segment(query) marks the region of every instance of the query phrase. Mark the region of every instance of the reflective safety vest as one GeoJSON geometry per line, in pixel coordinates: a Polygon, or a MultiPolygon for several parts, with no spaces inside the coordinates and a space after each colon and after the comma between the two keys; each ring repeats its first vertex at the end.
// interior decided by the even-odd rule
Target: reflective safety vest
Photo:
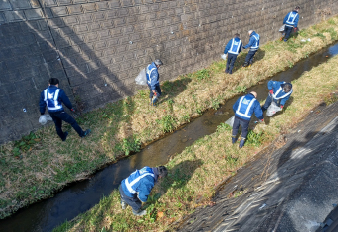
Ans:
{"type": "Polygon", "coordinates": [[[291,12],[289,14],[288,20],[287,18],[286,24],[288,24],[293,25],[296,18],[298,14],[299,13],[291,12]]]}
{"type": "Polygon", "coordinates": [[[276,91],[277,92],[273,94],[272,97],[277,100],[280,99],[284,98],[292,93],[293,90],[291,89],[289,92],[282,95],[278,97],[276,96],[282,91],[282,87],[281,87],[276,91]]]}
{"type": "Polygon", "coordinates": [[[233,38],[231,47],[228,52],[229,53],[237,55],[239,54],[239,50],[240,50],[242,44],[241,39],[239,42],[235,41],[235,38],[233,38]]]}
{"type": "Polygon", "coordinates": [[[251,117],[251,115],[249,115],[250,110],[253,104],[256,100],[255,98],[250,99],[246,99],[245,96],[242,96],[240,100],[240,102],[238,108],[236,112],[237,115],[248,118],[249,120],[251,117]],[[245,111],[243,114],[242,112],[245,110],[245,111]],[[243,108],[242,106],[243,103],[243,108]]]}
{"type": "Polygon", "coordinates": [[[150,65],[149,64],[146,70],[147,77],[147,81],[150,86],[151,84],[151,75],[152,71],[156,69],[157,68],[152,68],[150,71],[149,68],[150,65]]]}
{"type": "Polygon", "coordinates": [[[151,177],[155,178],[155,176],[152,170],[152,168],[146,167],[145,167],[140,170],[137,170],[131,174],[128,178],[125,179],[125,184],[129,192],[133,194],[138,193],[134,190],[137,188],[133,187],[143,178],[147,176],[153,176],[151,177]]]}
{"type": "Polygon", "coordinates": [[[60,89],[48,89],[44,90],[44,101],[46,102],[48,109],[48,111],[59,111],[63,109],[61,102],[58,101],[58,98],[60,89]]]}
{"type": "Polygon", "coordinates": [[[256,41],[255,43],[252,47],[251,45],[251,49],[258,49],[259,47],[259,40],[260,38],[258,34],[252,36],[256,39],[256,41]]]}

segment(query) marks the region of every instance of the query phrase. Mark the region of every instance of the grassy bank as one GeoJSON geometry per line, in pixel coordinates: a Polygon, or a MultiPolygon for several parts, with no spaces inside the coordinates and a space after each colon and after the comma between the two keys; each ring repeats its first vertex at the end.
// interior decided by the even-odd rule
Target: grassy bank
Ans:
{"type": "Polygon", "coordinates": [[[182,153],[174,157],[168,164],[169,174],[153,191],[148,202],[148,214],[143,217],[136,217],[132,215],[130,206],[124,212],[120,207],[118,191],[114,191],[111,195],[102,199],[100,203],[87,212],[79,216],[74,221],[64,223],[53,232],[70,231],[163,231],[172,229],[172,223],[178,221],[191,212],[197,207],[202,205],[213,204],[210,200],[215,191],[215,187],[232,175],[267,145],[269,144],[282,133],[286,133],[307,115],[311,113],[312,109],[324,101],[329,105],[337,100],[337,95],[331,93],[338,90],[338,79],[336,75],[338,71],[338,55],[327,62],[303,74],[299,79],[292,82],[294,90],[292,97],[287,103],[284,111],[271,118],[266,118],[266,122],[256,126],[254,130],[249,132],[248,141],[242,149],[238,149],[238,143],[232,146],[231,139],[231,128],[225,124],[219,125],[217,132],[200,139],[191,146],[186,148],[182,153]]]}
{"type": "MultiPolygon", "coordinates": [[[[233,75],[224,75],[225,61],[216,62],[207,68],[194,73],[182,76],[171,82],[162,83],[163,97],[159,106],[155,108],[148,106],[148,90],[139,91],[136,95],[106,106],[105,108],[86,114],[77,119],[82,128],[92,128],[92,135],[84,139],[80,139],[72,129],[66,142],[61,142],[57,136],[53,126],[46,127],[16,142],[12,142],[0,147],[0,167],[2,174],[0,178],[0,218],[5,217],[19,208],[41,199],[48,197],[54,192],[62,188],[68,183],[82,179],[104,165],[113,162],[119,157],[127,155],[132,151],[137,151],[142,143],[146,144],[173,130],[208,109],[217,107],[226,100],[254,85],[261,80],[271,77],[278,72],[293,66],[295,63],[338,39],[338,18],[334,17],[324,22],[299,32],[298,36],[285,43],[277,41],[266,43],[256,54],[256,61],[251,68],[240,68],[246,54],[240,54],[233,75]],[[311,42],[301,42],[301,40],[310,38],[311,42]]],[[[69,125],[65,125],[65,130],[71,130],[69,125]]]]}

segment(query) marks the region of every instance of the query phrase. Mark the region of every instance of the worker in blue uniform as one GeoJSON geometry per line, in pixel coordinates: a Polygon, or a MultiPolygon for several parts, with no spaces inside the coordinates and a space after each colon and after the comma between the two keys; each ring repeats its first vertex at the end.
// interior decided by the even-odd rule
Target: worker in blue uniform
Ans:
{"type": "Polygon", "coordinates": [[[142,210],[142,202],[146,202],[150,193],[158,179],[165,177],[168,173],[167,169],[163,166],[155,167],[147,167],[147,166],[139,170],[137,170],[134,172],[127,178],[123,180],[119,188],[119,190],[121,197],[121,203],[122,209],[126,209],[127,205],[129,205],[132,207],[132,211],[135,216],[142,216],[146,214],[146,210],[142,210]]]}
{"type": "Polygon", "coordinates": [[[232,74],[235,62],[238,56],[241,51],[242,43],[239,37],[241,36],[237,33],[236,33],[233,39],[230,40],[226,46],[224,52],[224,54],[228,54],[227,60],[227,64],[226,68],[225,73],[232,74]]]}
{"type": "Polygon", "coordinates": [[[244,49],[250,48],[248,53],[245,59],[245,61],[243,65],[243,67],[248,67],[246,66],[252,65],[253,62],[253,58],[259,47],[260,38],[259,34],[258,34],[254,31],[253,30],[249,30],[248,33],[250,37],[249,41],[247,45],[243,46],[243,50],[244,49]]]}
{"type": "Polygon", "coordinates": [[[275,102],[277,106],[281,107],[283,109],[284,106],[286,102],[290,97],[291,93],[293,92],[292,88],[292,84],[284,82],[274,81],[269,81],[268,83],[268,87],[269,93],[263,106],[262,109],[263,113],[269,107],[273,100],[275,102]]]}
{"type": "Polygon", "coordinates": [[[233,126],[232,137],[232,144],[236,143],[237,139],[237,135],[239,130],[240,125],[241,127],[241,140],[239,146],[241,148],[242,148],[245,142],[248,132],[249,123],[252,115],[255,114],[255,116],[263,122],[264,121],[263,117],[263,113],[260,106],[259,102],[256,100],[257,94],[256,92],[252,91],[250,93],[246,95],[239,98],[233,106],[233,109],[235,113],[235,117],[233,126]]]}
{"type": "Polygon", "coordinates": [[[159,76],[158,69],[159,69],[161,65],[163,65],[162,61],[158,59],[156,59],[156,60],[149,65],[148,65],[146,69],[146,73],[147,83],[150,90],[150,94],[149,96],[150,100],[150,104],[153,106],[155,106],[156,102],[158,102],[161,92],[159,80],[159,76]]]}
{"type": "Polygon", "coordinates": [[[41,92],[40,99],[40,111],[41,115],[45,115],[46,107],[48,108],[48,112],[54,122],[57,134],[61,138],[62,142],[66,140],[68,133],[67,131],[65,132],[62,131],[62,120],[70,124],[78,134],[81,137],[85,137],[90,133],[90,129],[83,131],[74,118],[69,115],[65,112],[63,108],[62,103],[73,112],[75,112],[69,99],[63,90],[58,88],[59,80],[56,78],[50,78],[49,81],[48,88],[41,92]]]}
{"type": "Polygon", "coordinates": [[[289,38],[293,29],[294,29],[295,32],[297,29],[299,18],[299,13],[300,7],[298,6],[296,6],[294,10],[288,13],[285,17],[283,21],[283,25],[284,23],[285,25],[284,33],[285,32],[284,42],[288,42],[287,41],[289,38]]]}

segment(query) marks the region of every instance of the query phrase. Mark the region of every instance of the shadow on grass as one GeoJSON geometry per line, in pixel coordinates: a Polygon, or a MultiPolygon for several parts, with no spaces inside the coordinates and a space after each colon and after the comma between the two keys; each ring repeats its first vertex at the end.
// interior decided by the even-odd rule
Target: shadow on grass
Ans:
{"type": "MultiPolygon", "coordinates": [[[[234,66],[233,73],[234,73],[241,68],[245,61],[245,58],[249,50],[248,49],[246,50],[242,50],[242,52],[238,57],[236,61],[234,66]]],[[[253,58],[253,64],[251,65],[255,65],[255,61],[256,62],[263,59],[265,55],[265,51],[261,49],[258,49],[256,53],[253,58]]]]}
{"type": "Polygon", "coordinates": [[[181,162],[170,170],[167,177],[161,182],[161,189],[163,194],[165,194],[171,187],[175,190],[181,189],[185,187],[188,182],[191,178],[195,170],[203,164],[202,160],[198,159],[199,160],[189,160],[181,162]]]}

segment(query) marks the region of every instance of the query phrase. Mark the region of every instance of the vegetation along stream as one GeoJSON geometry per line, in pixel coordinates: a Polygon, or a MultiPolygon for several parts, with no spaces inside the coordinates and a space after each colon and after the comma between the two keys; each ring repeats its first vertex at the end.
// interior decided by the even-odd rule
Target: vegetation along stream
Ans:
{"type": "MultiPolygon", "coordinates": [[[[192,145],[194,141],[206,135],[208,135],[216,131],[218,125],[234,115],[232,107],[238,97],[238,95],[228,101],[216,111],[210,110],[203,115],[193,120],[188,124],[171,134],[145,147],[141,152],[120,161],[98,172],[89,179],[71,185],[51,198],[22,209],[10,217],[0,221],[0,231],[49,231],[66,220],[70,220],[79,214],[88,210],[93,206],[98,203],[102,196],[108,195],[119,186],[120,182],[136,169],[142,168],[144,166],[156,166],[165,164],[174,155],[181,152],[188,146],[192,145]]],[[[288,70],[277,74],[271,79],[275,80],[290,82],[301,76],[304,72],[308,71],[338,54],[338,43],[321,51],[298,63],[288,70]]],[[[255,90],[258,94],[258,101],[264,100],[267,94],[267,82],[270,80],[262,81],[257,85],[245,91],[250,91],[255,90]]],[[[255,120],[251,120],[252,126],[255,120]]]]}

